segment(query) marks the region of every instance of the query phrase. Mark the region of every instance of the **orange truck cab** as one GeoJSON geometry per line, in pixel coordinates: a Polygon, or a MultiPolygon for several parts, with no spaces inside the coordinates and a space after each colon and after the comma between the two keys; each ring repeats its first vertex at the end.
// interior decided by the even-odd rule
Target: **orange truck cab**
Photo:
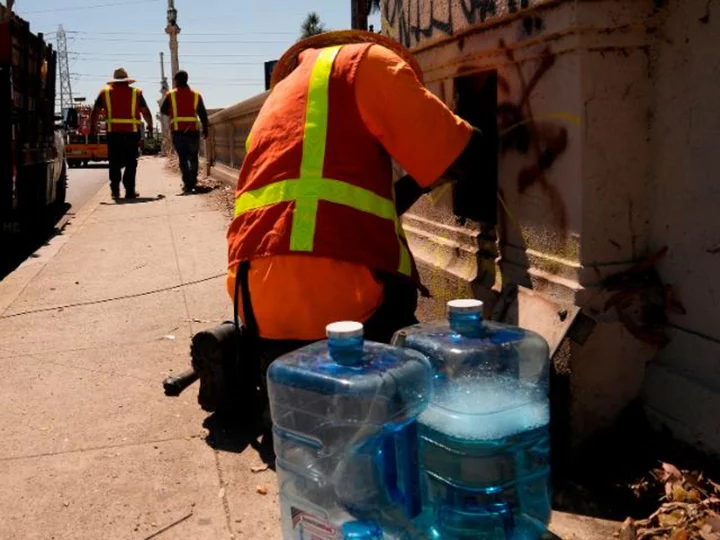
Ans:
{"type": "MultiPolygon", "coordinates": [[[[104,162],[108,161],[107,135],[104,114],[100,115],[95,136],[90,134],[91,129],[89,124],[92,107],[78,104],[75,108],[77,115],[77,128],[68,130],[67,135],[66,148],[67,162],[70,167],[86,166],[91,162],[104,162]]],[[[84,101],[84,98],[79,98],[75,101],[84,101]]]]}

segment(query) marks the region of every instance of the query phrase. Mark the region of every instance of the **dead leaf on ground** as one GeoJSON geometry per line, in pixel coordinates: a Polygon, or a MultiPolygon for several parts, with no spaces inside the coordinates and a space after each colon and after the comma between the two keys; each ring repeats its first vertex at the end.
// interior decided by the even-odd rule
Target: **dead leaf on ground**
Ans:
{"type": "Polygon", "coordinates": [[[665,480],[672,478],[680,480],[684,478],[684,476],[679,469],[675,466],[671,464],[663,462],[662,465],[662,469],[666,472],[668,476],[665,480]]]}
{"type": "Polygon", "coordinates": [[[270,468],[267,464],[263,464],[265,465],[251,467],[251,472],[255,473],[259,473],[265,471],[266,471],[270,468]]]}
{"type": "Polygon", "coordinates": [[[261,495],[267,495],[268,493],[268,489],[267,487],[262,485],[258,485],[256,488],[256,492],[261,495]]]}

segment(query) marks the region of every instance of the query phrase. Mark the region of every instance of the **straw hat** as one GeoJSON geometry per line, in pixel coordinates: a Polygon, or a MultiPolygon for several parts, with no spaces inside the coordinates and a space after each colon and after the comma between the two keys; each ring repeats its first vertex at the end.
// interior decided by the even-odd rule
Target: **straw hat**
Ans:
{"type": "Polygon", "coordinates": [[[113,75],[113,79],[109,80],[108,84],[114,83],[123,82],[130,84],[136,82],[135,79],[130,78],[126,70],[122,67],[114,70],[113,75]]]}
{"type": "Polygon", "coordinates": [[[309,37],[296,43],[277,62],[271,78],[271,89],[291,73],[297,66],[300,53],[308,49],[316,49],[340,45],[360,43],[373,43],[387,48],[394,52],[410,65],[422,83],[423,75],[420,66],[412,53],[398,42],[380,34],[358,30],[341,30],[328,32],[309,37]]]}

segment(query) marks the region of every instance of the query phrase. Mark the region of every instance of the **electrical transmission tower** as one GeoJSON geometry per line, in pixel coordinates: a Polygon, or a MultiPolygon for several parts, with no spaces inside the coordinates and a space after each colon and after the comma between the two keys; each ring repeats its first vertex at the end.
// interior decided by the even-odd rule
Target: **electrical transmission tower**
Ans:
{"type": "Polygon", "coordinates": [[[57,32],[58,66],[58,76],[60,87],[60,108],[62,112],[72,107],[73,102],[67,44],[67,37],[62,25],[60,25],[57,32]]]}

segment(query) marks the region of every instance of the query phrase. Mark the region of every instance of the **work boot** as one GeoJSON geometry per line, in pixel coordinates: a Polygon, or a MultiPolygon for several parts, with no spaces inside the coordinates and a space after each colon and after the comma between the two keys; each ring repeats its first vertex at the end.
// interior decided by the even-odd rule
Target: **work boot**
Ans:
{"type": "Polygon", "coordinates": [[[125,199],[135,199],[139,197],[139,193],[135,191],[130,191],[132,192],[126,192],[125,199]]]}
{"type": "Polygon", "coordinates": [[[120,198],[120,191],[119,187],[111,185],[111,196],[113,199],[117,199],[120,198]]]}

